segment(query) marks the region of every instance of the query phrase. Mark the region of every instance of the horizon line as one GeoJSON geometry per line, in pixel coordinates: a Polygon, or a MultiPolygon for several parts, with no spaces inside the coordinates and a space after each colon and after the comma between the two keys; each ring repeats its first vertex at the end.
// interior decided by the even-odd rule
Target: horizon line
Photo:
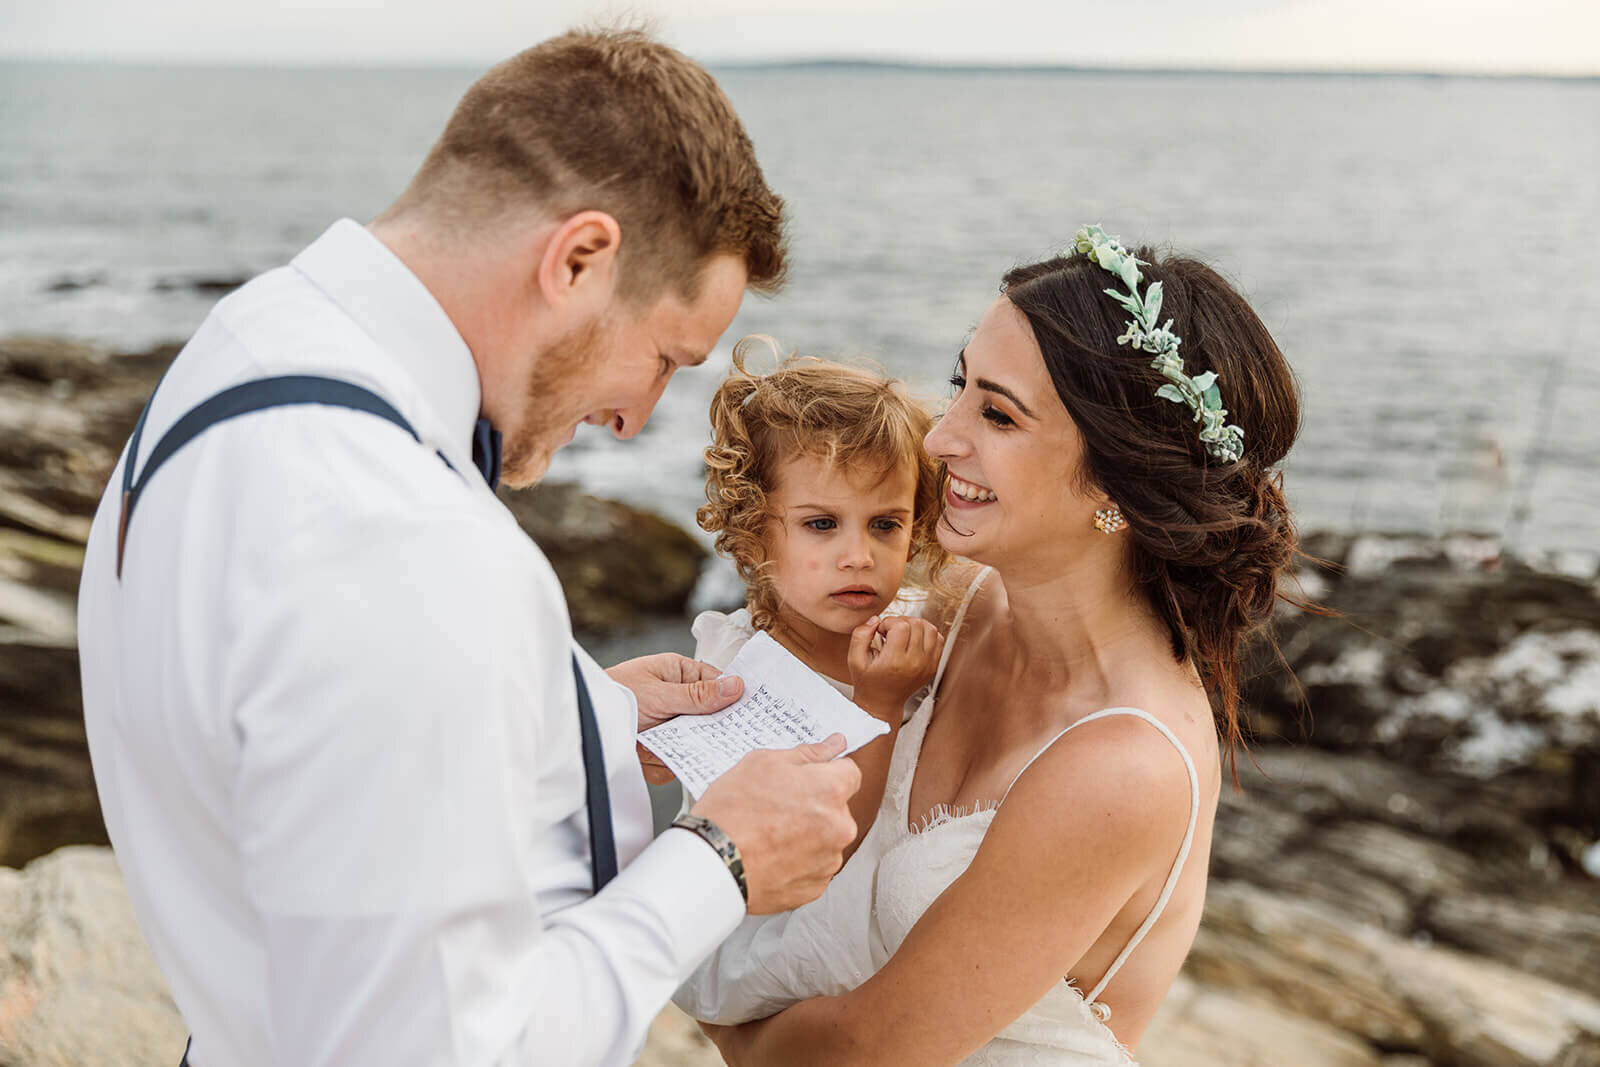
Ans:
{"type": "Polygon", "coordinates": [[[1075,73],[1094,74],[1320,76],[1351,77],[1411,77],[1600,80],[1600,68],[1590,72],[1512,68],[1508,69],[1446,68],[1391,66],[1281,66],[1219,63],[1189,64],[1136,63],[1116,64],[1026,60],[1012,61],[829,57],[821,56],[810,58],[740,60],[703,60],[707,67],[726,70],[827,69],[849,68],[941,72],[1003,73],[1075,73]]]}
{"type": "MultiPolygon", "coordinates": [[[[1031,74],[1093,74],[1097,75],[1406,78],[1533,80],[1575,82],[1600,80],[1600,69],[1589,72],[1561,70],[1376,66],[1279,66],[1243,64],[1094,64],[1069,61],[1038,61],[954,60],[817,55],[791,58],[694,58],[708,69],[739,72],[848,70],[915,73],[1031,74]]],[[[317,57],[263,59],[67,54],[9,53],[0,50],[0,63],[113,67],[266,70],[426,70],[453,71],[483,69],[497,59],[394,57],[364,59],[317,57]]]]}

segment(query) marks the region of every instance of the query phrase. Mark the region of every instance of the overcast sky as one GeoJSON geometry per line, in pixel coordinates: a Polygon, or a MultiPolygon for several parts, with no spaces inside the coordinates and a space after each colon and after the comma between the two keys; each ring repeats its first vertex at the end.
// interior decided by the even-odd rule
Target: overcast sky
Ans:
{"type": "Polygon", "coordinates": [[[47,58],[100,58],[232,63],[413,63],[482,65],[579,22],[630,11],[653,17],[663,38],[705,61],[848,57],[966,62],[1036,62],[1107,66],[1379,69],[1600,75],[1600,0],[638,0],[625,6],[610,0],[0,0],[0,55],[47,58]]]}

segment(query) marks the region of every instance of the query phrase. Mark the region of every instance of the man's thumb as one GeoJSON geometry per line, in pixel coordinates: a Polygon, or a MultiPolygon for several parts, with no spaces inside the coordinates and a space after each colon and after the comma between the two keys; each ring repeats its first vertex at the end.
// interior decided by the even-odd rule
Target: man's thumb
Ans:
{"type": "Polygon", "coordinates": [[[721,710],[736,702],[742,696],[744,687],[742,679],[735,675],[724,675],[720,677],[694,682],[688,685],[689,694],[693,707],[700,712],[713,712],[721,710]]]}
{"type": "Polygon", "coordinates": [[[831,761],[844,753],[847,745],[844,735],[836,733],[831,735],[822,742],[798,746],[794,749],[802,758],[802,762],[818,763],[831,761]]]}

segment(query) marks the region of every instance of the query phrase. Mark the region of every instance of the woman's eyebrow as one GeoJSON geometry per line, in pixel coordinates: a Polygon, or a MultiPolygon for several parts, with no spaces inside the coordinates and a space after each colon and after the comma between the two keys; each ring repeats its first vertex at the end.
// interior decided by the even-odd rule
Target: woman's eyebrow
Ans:
{"type": "Polygon", "coordinates": [[[1001,395],[1008,399],[1026,416],[1030,418],[1037,418],[1028,407],[1016,394],[1009,389],[991,380],[984,378],[978,378],[973,381],[980,389],[1001,395]]]}
{"type": "MultiPolygon", "coordinates": [[[[981,389],[1001,395],[1009,399],[1026,416],[1032,419],[1037,418],[1028,406],[1011,390],[987,378],[977,378],[972,382],[981,389]]],[[[961,376],[966,370],[966,350],[964,346],[958,355],[956,373],[961,376]]]]}

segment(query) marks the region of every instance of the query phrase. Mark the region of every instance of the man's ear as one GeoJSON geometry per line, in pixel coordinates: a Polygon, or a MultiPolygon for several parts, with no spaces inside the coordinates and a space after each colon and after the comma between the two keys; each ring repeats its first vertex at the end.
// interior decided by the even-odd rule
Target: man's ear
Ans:
{"type": "Polygon", "coordinates": [[[613,215],[597,210],[588,210],[570,216],[553,231],[538,263],[536,280],[541,295],[550,306],[584,312],[597,310],[609,302],[616,288],[620,227],[613,215]],[[575,303],[588,307],[571,307],[575,303]]]}

